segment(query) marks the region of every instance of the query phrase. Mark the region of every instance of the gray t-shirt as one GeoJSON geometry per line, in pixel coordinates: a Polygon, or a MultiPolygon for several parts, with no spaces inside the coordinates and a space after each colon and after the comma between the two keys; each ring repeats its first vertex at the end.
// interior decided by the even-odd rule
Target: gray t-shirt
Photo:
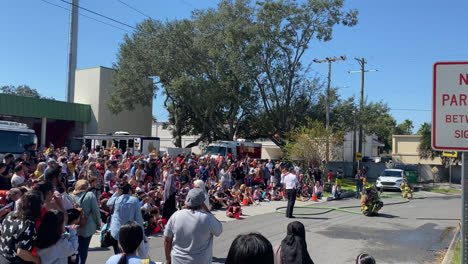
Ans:
{"type": "Polygon", "coordinates": [[[212,263],[212,255],[213,235],[218,236],[222,233],[222,225],[212,214],[198,210],[194,211],[187,209],[183,209],[173,214],[169,220],[165,229],[164,236],[173,238],[171,257],[172,264],[187,264],[191,263],[204,264],[208,264],[212,263]]]}

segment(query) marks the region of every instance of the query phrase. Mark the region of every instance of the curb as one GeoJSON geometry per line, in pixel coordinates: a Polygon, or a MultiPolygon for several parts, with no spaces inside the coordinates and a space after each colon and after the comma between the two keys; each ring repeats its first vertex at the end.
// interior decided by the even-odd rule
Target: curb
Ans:
{"type": "MultiPolygon", "coordinates": [[[[356,193],[354,192],[345,192],[344,194],[343,192],[340,198],[341,199],[345,198],[354,197],[356,193]]],[[[327,201],[331,201],[334,199],[331,197],[322,197],[322,199],[321,200],[325,202],[327,201]]]]}
{"type": "Polygon", "coordinates": [[[461,228],[460,221],[456,229],[455,234],[449,246],[442,262],[440,263],[443,264],[450,264],[452,260],[460,235],[460,226],[461,228]]]}

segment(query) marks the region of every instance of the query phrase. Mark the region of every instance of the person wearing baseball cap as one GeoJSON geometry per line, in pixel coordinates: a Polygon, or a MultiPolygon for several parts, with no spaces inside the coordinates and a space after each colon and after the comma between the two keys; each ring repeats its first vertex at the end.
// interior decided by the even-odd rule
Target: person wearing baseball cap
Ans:
{"type": "Polygon", "coordinates": [[[213,236],[219,236],[222,232],[222,225],[211,213],[204,203],[205,199],[205,195],[204,191],[198,188],[191,189],[186,198],[186,208],[175,212],[170,218],[166,226],[164,233],[164,244],[166,259],[167,263],[175,264],[190,263],[212,263],[212,258],[213,236]]]}

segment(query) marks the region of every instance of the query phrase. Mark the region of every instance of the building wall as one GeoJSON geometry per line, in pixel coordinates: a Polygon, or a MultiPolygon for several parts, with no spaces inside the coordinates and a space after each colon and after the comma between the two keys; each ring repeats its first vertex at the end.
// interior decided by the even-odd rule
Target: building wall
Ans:
{"type": "Polygon", "coordinates": [[[395,163],[410,164],[419,164],[438,165],[442,164],[442,160],[438,157],[432,160],[430,159],[421,159],[419,156],[418,149],[421,136],[419,135],[393,135],[392,138],[393,146],[392,158],[395,163]]]}
{"type": "Polygon", "coordinates": [[[114,70],[103,67],[97,67],[93,68],[76,70],[75,93],[75,102],[89,104],[91,105],[92,113],[91,120],[88,125],[86,133],[90,134],[99,133],[113,133],[117,131],[125,131],[131,134],[137,134],[147,136],[151,136],[152,110],[152,106],[143,106],[137,105],[133,111],[123,111],[115,115],[110,112],[107,106],[107,101],[112,90],[111,80],[114,70]]]}
{"type": "Polygon", "coordinates": [[[99,113],[99,109],[101,106],[99,101],[100,81],[100,67],[88,69],[76,70],[75,79],[75,87],[74,102],[77,103],[89,104],[91,107],[91,120],[87,125],[85,133],[97,133],[98,127],[99,117],[97,113],[99,113]]]}

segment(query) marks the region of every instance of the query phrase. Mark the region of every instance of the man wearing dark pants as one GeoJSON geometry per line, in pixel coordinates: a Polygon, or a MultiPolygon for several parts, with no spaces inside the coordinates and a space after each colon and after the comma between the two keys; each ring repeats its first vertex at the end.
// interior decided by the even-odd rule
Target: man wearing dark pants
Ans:
{"type": "Polygon", "coordinates": [[[286,191],[288,202],[286,213],[286,217],[289,218],[295,218],[293,215],[293,211],[296,198],[296,187],[298,183],[298,181],[297,177],[294,173],[294,168],[290,168],[289,170],[289,174],[288,174],[284,177],[282,182],[286,191]]]}

